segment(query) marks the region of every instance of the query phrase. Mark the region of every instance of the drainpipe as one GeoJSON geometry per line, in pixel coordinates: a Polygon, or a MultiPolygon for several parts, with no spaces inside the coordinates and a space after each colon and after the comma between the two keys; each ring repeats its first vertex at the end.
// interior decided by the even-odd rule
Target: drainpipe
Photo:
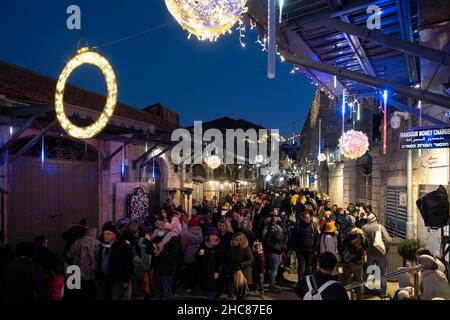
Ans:
{"type": "MultiPolygon", "coordinates": [[[[414,219],[413,215],[414,211],[413,194],[413,167],[412,154],[412,150],[408,150],[407,153],[407,211],[406,235],[406,239],[414,239],[414,219]]],[[[412,98],[408,98],[408,106],[412,108],[413,102],[412,98]]],[[[412,117],[409,117],[408,125],[409,125],[410,130],[412,125],[412,117]]]]}

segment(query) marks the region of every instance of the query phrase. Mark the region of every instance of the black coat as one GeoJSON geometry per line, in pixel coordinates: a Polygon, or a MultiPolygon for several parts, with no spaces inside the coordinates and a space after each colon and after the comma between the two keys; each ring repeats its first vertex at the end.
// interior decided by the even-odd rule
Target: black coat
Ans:
{"type": "MultiPolygon", "coordinates": [[[[341,284],[339,282],[334,284],[333,284],[326,289],[322,292],[321,296],[323,300],[340,300],[342,301],[349,300],[347,293],[341,284]]],[[[317,271],[314,275],[318,288],[319,288],[329,280],[333,280],[337,281],[337,276],[334,276],[317,271]]],[[[309,290],[306,279],[306,277],[303,277],[298,286],[296,292],[302,300],[309,290]]]]}
{"type": "Polygon", "coordinates": [[[119,241],[114,242],[111,248],[107,248],[110,250],[109,261],[108,274],[107,276],[103,273],[102,268],[102,257],[103,251],[107,249],[102,245],[100,245],[97,261],[97,270],[96,274],[98,280],[103,280],[107,279],[113,282],[119,281],[123,283],[128,283],[131,279],[133,268],[133,259],[131,247],[125,242],[121,240],[117,240],[119,241]]]}
{"type": "Polygon", "coordinates": [[[222,244],[224,251],[226,255],[228,254],[231,247],[231,241],[233,234],[229,232],[227,232],[223,235],[219,233],[219,235],[220,243],[222,244]]]}
{"type": "Polygon", "coordinates": [[[49,250],[45,247],[40,245],[36,245],[34,248],[33,253],[33,260],[37,262],[41,266],[43,275],[50,275],[52,271],[55,271],[60,268],[62,262],[57,255],[49,250]]]}
{"type": "Polygon", "coordinates": [[[0,286],[1,290],[0,295],[0,300],[7,301],[21,301],[44,300],[51,300],[51,296],[50,291],[46,288],[40,265],[30,259],[21,257],[15,260],[7,262],[0,271],[0,286]]]}
{"type": "Polygon", "coordinates": [[[197,258],[198,268],[200,277],[200,288],[205,291],[212,292],[216,290],[216,284],[217,280],[214,280],[214,273],[221,273],[224,267],[224,252],[223,247],[220,243],[210,248],[205,245],[207,244],[203,243],[200,246],[199,251],[204,250],[203,257],[197,254],[197,258]]]}
{"type": "Polygon", "coordinates": [[[263,241],[265,252],[269,253],[273,253],[280,254],[287,249],[287,238],[285,233],[283,229],[278,224],[279,229],[270,223],[267,226],[267,231],[264,237],[264,243],[263,241]]]}
{"type": "Polygon", "coordinates": [[[254,232],[252,231],[245,231],[243,232],[247,239],[249,244],[249,246],[252,250],[255,240],[256,242],[256,236],[254,232]]]}
{"type": "Polygon", "coordinates": [[[178,259],[181,257],[181,248],[180,241],[179,237],[172,237],[168,243],[164,247],[163,251],[157,256],[153,256],[151,265],[154,270],[154,272],[161,276],[174,276],[176,272],[178,259]]]}
{"type": "Polygon", "coordinates": [[[232,247],[230,251],[230,276],[233,277],[235,273],[239,270],[241,270],[247,280],[248,285],[253,285],[253,269],[254,259],[253,254],[251,249],[247,246],[246,248],[236,247],[232,247]]]}
{"type": "Polygon", "coordinates": [[[292,240],[292,244],[293,248],[297,251],[304,252],[311,252],[319,250],[319,232],[317,227],[311,222],[308,224],[301,220],[300,220],[295,229],[293,235],[292,240]]]}

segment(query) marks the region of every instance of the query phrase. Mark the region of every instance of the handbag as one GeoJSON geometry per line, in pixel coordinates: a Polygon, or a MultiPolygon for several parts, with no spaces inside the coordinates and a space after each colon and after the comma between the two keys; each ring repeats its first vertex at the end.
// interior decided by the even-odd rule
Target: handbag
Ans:
{"type": "Polygon", "coordinates": [[[241,270],[239,270],[235,272],[234,277],[234,285],[236,289],[236,293],[241,296],[245,296],[246,294],[249,290],[247,280],[245,276],[241,270]]]}
{"type": "Polygon", "coordinates": [[[383,256],[386,254],[386,250],[385,245],[382,238],[381,227],[382,226],[378,226],[378,230],[376,231],[373,245],[375,249],[377,249],[383,256]]]}

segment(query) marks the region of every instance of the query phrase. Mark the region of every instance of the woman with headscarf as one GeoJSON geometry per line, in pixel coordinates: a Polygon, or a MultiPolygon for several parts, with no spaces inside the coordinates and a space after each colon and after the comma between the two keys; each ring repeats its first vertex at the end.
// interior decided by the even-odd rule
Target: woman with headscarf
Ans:
{"type": "Polygon", "coordinates": [[[238,300],[246,300],[248,287],[253,284],[253,267],[254,259],[253,254],[248,241],[246,237],[242,232],[234,234],[231,242],[230,259],[230,276],[233,278],[238,271],[241,271],[246,279],[247,285],[239,288],[235,288],[236,294],[238,300]]]}

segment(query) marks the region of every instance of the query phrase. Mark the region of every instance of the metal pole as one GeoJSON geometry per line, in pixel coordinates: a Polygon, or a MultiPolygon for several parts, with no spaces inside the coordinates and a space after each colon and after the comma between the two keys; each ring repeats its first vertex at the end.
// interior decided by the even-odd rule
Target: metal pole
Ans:
{"type": "MultiPolygon", "coordinates": [[[[406,235],[406,239],[414,239],[414,224],[413,219],[414,219],[413,215],[414,211],[413,196],[413,169],[412,150],[408,150],[407,153],[407,212],[406,235]]],[[[411,108],[413,103],[413,98],[408,98],[408,104],[411,108]]],[[[409,129],[412,125],[412,117],[409,117],[409,129]]]]}
{"type": "Polygon", "coordinates": [[[276,0],[268,0],[268,79],[275,79],[275,73],[276,51],[276,0]]]}

